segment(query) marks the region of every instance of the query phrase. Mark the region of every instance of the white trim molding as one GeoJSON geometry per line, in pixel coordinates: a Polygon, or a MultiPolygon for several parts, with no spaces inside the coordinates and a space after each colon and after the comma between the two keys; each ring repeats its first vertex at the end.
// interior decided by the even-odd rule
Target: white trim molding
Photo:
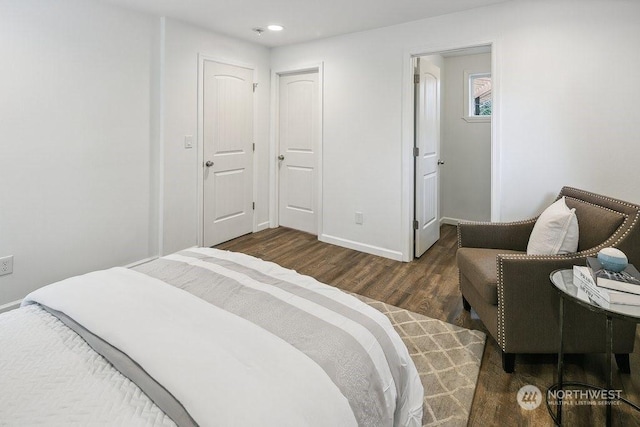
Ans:
{"type": "Polygon", "coordinates": [[[459,222],[464,221],[462,220],[457,218],[445,217],[441,217],[440,220],[440,225],[446,224],[447,225],[452,225],[457,226],[459,222]]]}
{"type": "MultiPolygon", "coordinates": [[[[204,61],[211,61],[247,69],[251,70],[253,74],[253,84],[257,83],[257,68],[254,64],[250,64],[200,53],[198,54],[197,109],[197,181],[196,185],[197,191],[197,245],[202,247],[204,240],[204,172],[203,168],[204,160],[204,142],[203,138],[204,126],[204,61]]],[[[252,162],[253,171],[252,196],[253,201],[255,202],[258,188],[257,157],[254,151],[252,162]]],[[[253,101],[253,140],[257,141],[257,135],[258,121],[256,112],[257,110],[257,98],[254,92],[253,101]]],[[[253,210],[253,232],[258,232],[257,216],[256,211],[253,210]]]]}
{"type": "Polygon", "coordinates": [[[479,75],[491,77],[491,70],[464,70],[463,87],[463,104],[462,119],[469,123],[489,123],[492,119],[492,115],[480,116],[471,115],[470,111],[471,107],[471,78],[479,75]]]}
{"type": "Polygon", "coordinates": [[[271,222],[268,221],[264,222],[257,224],[256,228],[256,232],[262,231],[267,229],[270,228],[270,223],[271,222]]]}
{"type": "Polygon", "coordinates": [[[387,258],[398,261],[403,261],[403,254],[399,251],[395,251],[380,247],[366,244],[325,234],[323,234],[318,237],[319,241],[339,246],[358,251],[387,258]]]}
{"type": "Polygon", "coordinates": [[[278,155],[279,137],[279,76],[308,72],[318,72],[319,130],[319,139],[317,157],[317,235],[321,236],[323,232],[323,135],[324,122],[323,120],[324,62],[313,64],[301,65],[272,70],[271,75],[271,114],[269,158],[269,182],[270,186],[269,217],[269,223],[271,228],[279,227],[279,217],[278,204],[279,196],[278,167],[276,159],[278,155]]]}
{"type": "Polygon", "coordinates": [[[401,241],[401,260],[409,262],[413,259],[414,251],[414,231],[413,227],[414,207],[414,159],[413,155],[414,137],[414,104],[413,61],[415,57],[431,55],[477,47],[490,46],[491,50],[493,95],[493,107],[491,121],[491,220],[498,220],[500,216],[499,208],[500,194],[500,137],[499,133],[500,101],[500,74],[499,63],[500,45],[496,40],[472,40],[446,44],[421,46],[405,50],[403,57],[402,95],[401,162],[401,228],[402,232],[401,241]]]}
{"type": "Polygon", "coordinates": [[[128,264],[123,267],[128,268],[132,268],[140,265],[145,264],[151,261],[155,260],[159,258],[158,256],[153,256],[140,260],[136,261],[132,263],[128,264]]]}
{"type": "Polygon", "coordinates": [[[15,309],[19,308],[22,301],[22,299],[18,300],[1,305],[0,306],[0,313],[6,312],[15,309]]]}

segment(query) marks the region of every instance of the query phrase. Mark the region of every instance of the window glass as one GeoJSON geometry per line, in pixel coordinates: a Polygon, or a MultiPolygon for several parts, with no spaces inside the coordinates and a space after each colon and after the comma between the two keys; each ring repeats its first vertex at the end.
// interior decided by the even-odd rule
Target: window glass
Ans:
{"type": "Polygon", "coordinates": [[[469,89],[470,95],[469,116],[474,117],[491,116],[492,112],[492,82],[490,74],[473,74],[469,76],[469,89]]]}

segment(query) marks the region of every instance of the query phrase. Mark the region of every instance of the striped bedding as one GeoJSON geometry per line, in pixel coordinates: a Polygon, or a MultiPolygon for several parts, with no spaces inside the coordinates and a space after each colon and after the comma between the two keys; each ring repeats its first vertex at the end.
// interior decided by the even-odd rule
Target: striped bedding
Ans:
{"type": "Polygon", "coordinates": [[[111,269],[65,280],[36,291],[25,299],[24,305],[39,305],[79,334],[108,360],[141,388],[160,409],[179,425],[319,425],[417,426],[421,424],[423,391],[419,376],[404,344],[384,315],[353,297],[311,278],[246,255],[212,249],[194,248],[155,260],[132,269],[111,269]]]}

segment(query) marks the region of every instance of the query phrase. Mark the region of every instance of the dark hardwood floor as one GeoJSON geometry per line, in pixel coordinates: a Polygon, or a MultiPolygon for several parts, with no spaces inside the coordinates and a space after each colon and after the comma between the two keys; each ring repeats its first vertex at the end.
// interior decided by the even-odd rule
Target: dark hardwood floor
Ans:
{"type": "MultiPolygon", "coordinates": [[[[328,284],[460,326],[487,332],[481,322],[463,309],[458,284],[458,273],[455,261],[457,246],[456,227],[444,225],[441,229],[441,239],[420,258],[408,263],[399,262],[320,242],[312,235],[285,228],[270,229],[241,237],[217,246],[219,248],[245,253],[290,268],[328,284]]],[[[544,393],[549,385],[555,382],[556,360],[555,355],[517,355],[514,374],[506,374],[502,369],[500,352],[494,340],[488,336],[469,422],[470,426],[553,426],[552,421],[544,404],[533,410],[521,409],[516,400],[516,394],[521,387],[528,384],[535,385],[544,393]]],[[[606,365],[604,355],[569,355],[565,361],[565,381],[577,381],[600,385],[605,385],[606,365]]],[[[563,413],[563,424],[571,426],[594,426],[605,425],[604,408],[599,405],[568,406],[563,413]]],[[[614,372],[614,388],[622,390],[625,396],[634,402],[640,402],[640,357],[637,352],[631,355],[631,375],[614,372]]],[[[630,410],[626,405],[614,406],[613,425],[626,426],[640,425],[640,413],[630,410]]],[[[635,348],[640,346],[638,335],[635,348]]]]}

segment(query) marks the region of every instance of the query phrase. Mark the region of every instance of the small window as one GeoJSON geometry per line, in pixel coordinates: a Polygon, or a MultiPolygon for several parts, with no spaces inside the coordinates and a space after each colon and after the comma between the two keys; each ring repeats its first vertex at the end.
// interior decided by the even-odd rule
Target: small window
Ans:
{"type": "Polygon", "coordinates": [[[465,72],[465,104],[464,119],[471,122],[475,122],[490,121],[492,113],[492,81],[490,73],[477,73],[465,72]]]}

